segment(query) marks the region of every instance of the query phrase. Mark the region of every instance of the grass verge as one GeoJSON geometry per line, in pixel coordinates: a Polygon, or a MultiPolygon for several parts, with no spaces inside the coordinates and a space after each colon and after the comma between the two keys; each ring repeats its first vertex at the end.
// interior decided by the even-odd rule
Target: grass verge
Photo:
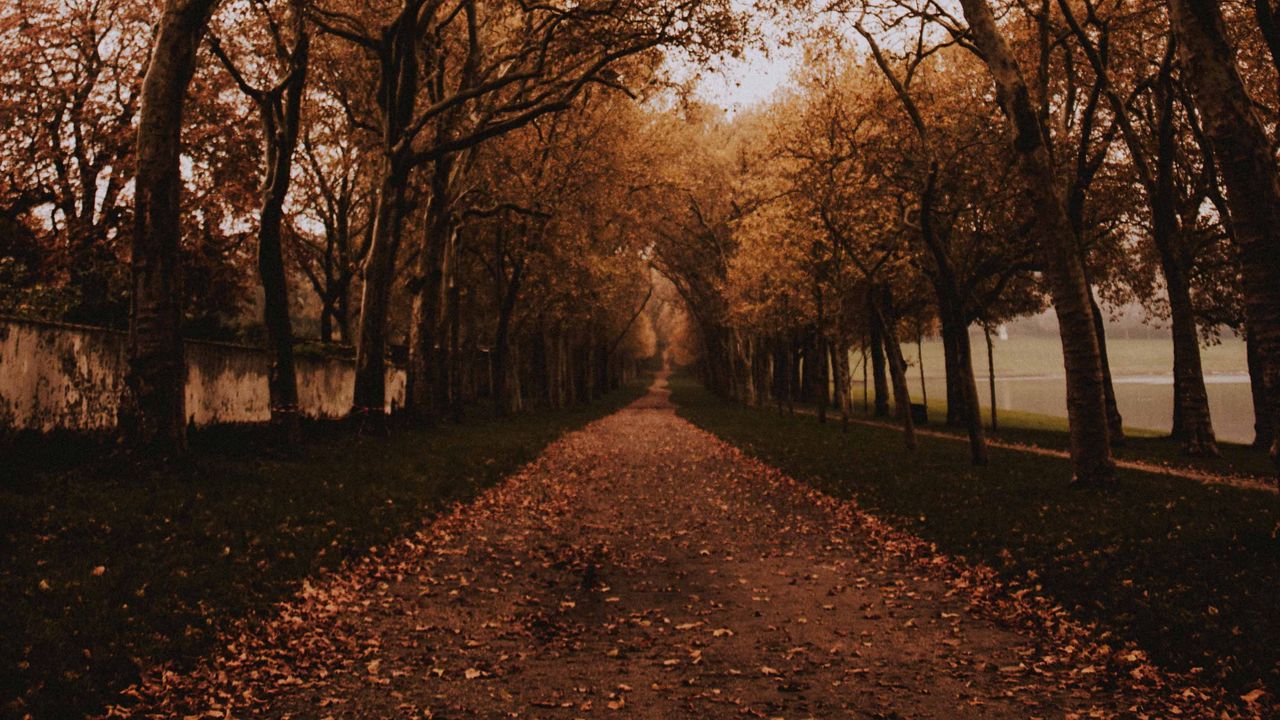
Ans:
{"type": "MultiPolygon", "coordinates": [[[[1275,477],[1275,468],[1267,452],[1239,443],[1219,442],[1220,457],[1191,457],[1183,453],[1180,443],[1169,438],[1167,434],[1142,429],[1126,428],[1126,440],[1122,446],[1113,448],[1114,456],[1119,459],[1229,476],[1253,478],[1268,481],[1275,477]]],[[[990,431],[990,410],[984,407],[982,413],[988,439],[1065,451],[1069,450],[1070,440],[1066,418],[1022,411],[1001,409],[998,414],[998,432],[990,431]]],[[[929,406],[930,423],[922,428],[967,437],[963,428],[949,427],[942,423],[946,416],[946,403],[931,402],[929,406]]],[[[860,402],[855,416],[864,419],[876,419],[861,412],[860,402]]]]}
{"type": "Polygon", "coordinates": [[[592,406],[560,411],[539,411],[500,420],[474,409],[466,423],[396,431],[387,438],[358,437],[338,426],[311,426],[296,458],[283,458],[263,446],[261,428],[224,428],[198,433],[185,465],[170,473],[145,472],[89,453],[26,453],[8,465],[24,469],[0,486],[0,716],[77,717],[99,710],[137,677],[139,666],[169,662],[180,668],[208,651],[220,628],[237,619],[258,613],[292,594],[302,581],[409,531],[454,502],[465,501],[530,460],[555,438],[609,413],[643,394],[644,382],[618,390],[592,406]]]}
{"type": "Polygon", "coordinates": [[[1159,663],[1177,671],[1199,670],[1205,680],[1241,692],[1263,682],[1273,693],[1280,692],[1280,495],[1122,470],[1118,489],[1102,493],[1070,489],[1070,467],[1058,459],[993,448],[989,468],[970,467],[965,444],[921,436],[918,451],[908,455],[894,429],[854,425],[842,433],[838,422],[821,425],[809,416],[781,416],[775,411],[749,408],[716,398],[688,377],[672,378],[673,399],[683,417],[832,496],[855,498],[862,508],[937,544],[942,551],[990,564],[1010,586],[1034,588],[1050,596],[1117,642],[1135,641],[1159,663]]]}

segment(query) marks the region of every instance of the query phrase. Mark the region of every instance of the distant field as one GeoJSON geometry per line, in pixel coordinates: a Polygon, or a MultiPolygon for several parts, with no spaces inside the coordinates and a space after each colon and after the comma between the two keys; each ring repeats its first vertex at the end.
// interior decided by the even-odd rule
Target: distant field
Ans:
{"type": "MultiPolygon", "coordinates": [[[[1120,410],[1128,427],[1155,432],[1168,432],[1172,423],[1173,396],[1171,376],[1172,348],[1168,339],[1127,339],[1122,337],[1108,339],[1108,352],[1120,410]]],[[[1015,337],[994,342],[997,406],[1000,410],[1064,418],[1066,411],[1061,345],[1055,337],[1015,337]]],[[[1247,374],[1246,346],[1242,340],[1232,337],[1201,351],[1215,429],[1220,441],[1249,444],[1253,438],[1253,412],[1247,374]]],[[[945,368],[941,341],[926,340],[919,355],[915,344],[904,345],[904,353],[910,366],[909,379],[913,400],[920,401],[922,394],[919,371],[922,354],[925,380],[924,384],[930,405],[937,406],[945,399],[945,368]]],[[[974,362],[982,407],[990,407],[985,341],[979,336],[974,339],[974,362]]],[[[854,355],[855,395],[861,394],[861,354],[854,355]]]]}
{"type": "MultiPolygon", "coordinates": [[[[1060,376],[1063,372],[1061,345],[1055,337],[1014,337],[1007,340],[995,340],[994,354],[997,377],[1060,376]]],[[[1172,346],[1169,340],[1116,338],[1108,340],[1108,356],[1114,376],[1169,375],[1172,369],[1172,346]]],[[[1246,344],[1239,338],[1225,338],[1220,345],[1202,348],[1202,360],[1206,375],[1247,374],[1246,344]]],[[[943,350],[941,341],[934,339],[923,342],[923,357],[926,377],[944,378],[943,350]]],[[[979,377],[987,377],[987,363],[985,343],[979,336],[973,345],[975,369],[979,377]]],[[[918,361],[915,344],[904,345],[904,354],[915,371],[918,361]]]]}

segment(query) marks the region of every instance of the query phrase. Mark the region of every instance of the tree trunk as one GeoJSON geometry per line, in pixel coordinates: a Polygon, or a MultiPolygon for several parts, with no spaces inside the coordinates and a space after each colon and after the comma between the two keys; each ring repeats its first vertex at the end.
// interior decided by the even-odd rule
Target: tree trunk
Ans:
{"type": "Polygon", "coordinates": [[[1252,444],[1255,449],[1265,450],[1270,449],[1274,433],[1272,419],[1266,408],[1266,394],[1263,382],[1263,374],[1258,344],[1249,333],[1246,333],[1247,363],[1250,377],[1251,397],[1254,415],[1254,423],[1255,437],[1252,444]]]}
{"type": "Polygon", "coordinates": [[[277,191],[273,190],[262,211],[259,241],[258,266],[264,292],[264,322],[266,327],[269,350],[268,383],[271,420],[289,427],[296,426],[298,418],[298,394],[293,349],[293,335],[289,307],[289,292],[281,245],[281,226],[284,202],[288,183],[288,168],[284,172],[286,179],[280,180],[285,187],[277,191]]]}
{"type": "Polygon", "coordinates": [[[944,366],[946,382],[946,424],[951,427],[960,427],[965,425],[965,400],[962,386],[963,366],[957,358],[962,354],[958,347],[960,334],[964,332],[964,327],[957,327],[957,322],[951,317],[953,313],[939,313],[941,333],[944,352],[944,366]]]}
{"type": "Polygon", "coordinates": [[[463,382],[463,367],[464,359],[461,344],[461,291],[459,285],[451,284],[449,290],[449,355],[450,359],[448,401],[452,418],[456,423],[463,419],[464,405],[463,382]]]}
{"type": "Polygon", "coordinates": [[[812,370],[813,378],[812,387],[816,396],[817,406],[817,417],[820,424],[826,424],[829,399],[829,382],[827,368],[827,352],[825,335],[819,329],[815,336],[807,354],[809,356],[806,361],[806,375],[812,370]]]}
{"type": "Polygon", "coordinates": [[[351,343],[353,340],[353,335],[350,324],[351,317],[350,306],[350,277],[341,286],[336,305],[336,318],[341,341],[345,343],[351,343]]]}
{"type": "Polygon", "coordinates": [[[356,373],[352,414],[367,421],[375,432],[386,431],[385,390],[387,325],[391,293],[396,280],[395,265],[407,211],[407,188],[414,163],[411,144],[404,137],[412,120],[420,84],[419,42],[413,22],[396,22],[384,29],[378,50],[380,70],[378,81],[377,105],[382,128],[382,148],[386,161],[378,192],[378,204],[364,265],[364,278],[357,346],[356,373]]]}
{"type": "Polygon", "coordinates": [[[784,341],[776,339],[773,342],[773,380],[772,384],[774,396],[777,404],[779,415],[783,414],[787,398],[789,370],[786,345],[784,341]]]}
{"type": "Polygon", "coordinates": [[[293,348],[294,339],[289,309],[289,291],[283,256],[281,231],[285,204],[291,184],[293,161],[300,129],[303,92],[305,87],[310,43],[309,37],[304,33],[299,37],[289,77],[280,97],[269,94],[260,98],[259,104],[262,126],[266,173],[262,191],[262,206],[259,232],[258,265],[264,292],[264,316],[270,355],[268,379],[271,420],[287,428],[289,440],[296,439],[298,418],[298,393],[293,348]]]}
{"type": "MultiPolygon", "coordinates": [[[[1153,200],[1153,241],[1157,248],[1170,307],[1174,360],[1174,433],[1186,454],[1196,456],[1218,456],[1219,452],[1214,434],[1203,373],[1193,304],[1183,256],[1178,246],[1177,221],[1173,202],[1174,194],[1172,168],[1162,162],[1156,196],[1153,200]]],[[[1171,148],[1161,154],[1171,166],[1173,152],[1171,148]]],[[[1162,138],[1162,144],[1172,144],[1172,137],[1162,138]]]]}
{"type": "Polygon", "coordinates": [[[873,321],[881,326],[881,335],[884,339],[884,347],[887,357],[898,419],[902,426],[905,445],[908,450],[915,450],[917,446],[906,372],[906,365],[896,333],[897,322],[886,287],[879,302],[873,305],[873,321]]]}
{"type": "Polygon", "coordinates": [[[449,187],[453,164],[451,156],[436,161],[432,169],[424,235],[413,283],[413,300],[410,331],[406,397],[407,409],[421,419],[431,419],[439,415],[442,381],[446,373],[441,361],[440,341],[441,310],[446,286],[445,263],[453,227],[450,214],[449,187]]]}
{"type": "Polygon", "coordinates": [[[1099,345],[1091,309],[1090,294],[1078,250],[1077,240],[1061,195],[1042,126],[1017,63],[997,25],[987,0],[960,0],[974,40],[993,76],[999,102],[1015,134],[1014,145],[1017,168],[1028,203],[1037,221],[1042,261],[1060,325],[1066,375],[1068,413],[1075,484],[1102,485],[1114,482],[1115,467],[1112,458],[1099,345]]]}
{"type": "Polygon", "coordinates": [[[771,382],[772,374],[773,357],[766,339],[756,336],[753,340],[756,378],[755,382],[758,396],[758,403],[760,407],[768,407],[769,398],[772,388],[771,382]]]}
{"type": "Polygon", "coordinates": [[[888,385],[886,378],[885,341],[881,324],[873,319],[870,325],[869,337],[872,372],[874,384],[874,417],[885,417],[889,415],[888,404],[889,400],[888,385]]]}
{"type": "Polygon", "coordinates": [[[993,433],[998,432],[998,416],[996,386],[996,378],[994,362],[994,354],[993,343],[989,326],[984,325],[984,333],[986,343],[990,401],[991,429],[993,433]]]}
{"type": "Polygon", "coordinates": [[[334,313],[332,309],[332,305],[328,300],[324,300],[319,322],[320,326],[320,337],[321,341],[328,344],[334,342],[334,328],[333,323],[334,313]]]}
{"type": "Polygon", "coordinates": [[[852,408],[851,386],[852,388],[851,371],[849,364],[849,348],[847,340],[839,340],[832,351],[832,364],[835,376],[835,400],[841,414],[842,429],[847,432],[852,408]]]}
{"type": "Polygon", "coordinates": [[[922,344],[922,336],[918,323],[917,325],[917,334],[916,341],[917,351],[918,371],[922,395],[922,402],[927,412],[928,400],[922,344]]]}
{"type": "Polygon", "coordinates": [[[511,353],[510,330],[522,278],[523,264],[518,264],[513,270],[512,276],[505,284],[501,298],[493,352],[494,362],[495,390],[494,395],[495,409],[499,415],[507,415],[514,410],[516,404],[510,394],[511,365],[510,360],[511,353]]]}
{"type": "Polygon", "coordinates": [[[393,169],[383,180],[379,191],[377,212],[368,256],[365,261],[363,289],[357,347],[355,386],[352,412],[356,417],[369,420],[375,432],[385,431],[385,386],[387,334],[386,330],[392,285],[395,279],[394,267],[405,214],[405,191],[408,178],[407,169],[393,169]]]}
{"type": "Polygon", "coordinates": [[[863,391],[863,414],[868,416],[870,409],[868,395],[869,394],[868,371],[867,362],[868,364],[868,352],[865,341],[861,350],[862,387],[863,391]]]}
{"type": "Polygon", "coordinates": [[[510,349],[509,324],[500,320],[498,326],[492,351],[494,384],[493,399],[495,412],[501,416],[510,415],[512,408],[511,399],[509,395],[509,365],[510,349]]]}
{"type": "Polygon", "coordinates": [[[1211,0],[1170,0],[1170,16],[1184,64],[1186,76],[1204,122],[1204,128],[1224,180],[1234,239],[1238,247],[1243,274],[1243,290],[1247,322],[1251,339],[1256,341],[1266,417],[1270,420],[1270,453],[1280,468],[1280,438],[1275,434],[1280,426],[1280,175],[1271,146],[1236,67],[1218,2],[1211,0]]]}
{"type": "Polygon", "coordinates": [[[789,356],[788,361],[788,368],[789,372],[788,385],[789,412],[793,415],[795,414],[795,405],[797,401],[804,403],[802,380],[802,353],[801,344],[793,338],[790,343],[788,349],[789,356]]]}
{"type": "Polygon", "coordinates": [[[979,398],[973,366],[972,345],[967,326],[958,318],[951,318],[950,323],[953,327],[952,350],[954,354],[953,361],[956,366],[956,378],[957,398],[961,404],[960,411],[960,420],[968,433],[971,461],[974,466],[984,466],[988,464],[989,458],[986,438],[982,424],[979,398]]]}
{"type": "Polygon", "coordinates": [[[129,368],[125,379],[127,390],[120,407],[119,429],[132,445],[169,452],[186,450],[185,388],[186,372],[181,330],[182,302],[180,269],[181,205],[181,136],[184,103],[195,68],[197,50],[217,0],[167,0],[157,25],[149,63],[142,83],[137,136],[134,221],[130,268],[132,290],[128,344],[129,368]]]}
{"type": "Polygon", "coordinates": [[[1106,340],[1105,319],[1100,307],[1094,298],[1091,286],[1089,292],[1090,310],[1093,317],[1094,330],[1096,336],[1102,373],[1104,398],[1107,418],[1107,425],[1112,447],[1119,447],[1125,445],[1125,438],[1122,417],[1119,412],[1110,366],[1106,340]]]}

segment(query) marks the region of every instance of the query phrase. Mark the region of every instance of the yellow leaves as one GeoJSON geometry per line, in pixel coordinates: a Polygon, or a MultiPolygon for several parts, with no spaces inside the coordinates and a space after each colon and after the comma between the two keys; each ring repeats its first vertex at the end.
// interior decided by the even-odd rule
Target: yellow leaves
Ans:
{"type": "Polygon", "coordinates": [[[464,671],[464,677],[468,680],[474,680],[483,677],[486,673],[476,668],[469,668],[464,671]]]}

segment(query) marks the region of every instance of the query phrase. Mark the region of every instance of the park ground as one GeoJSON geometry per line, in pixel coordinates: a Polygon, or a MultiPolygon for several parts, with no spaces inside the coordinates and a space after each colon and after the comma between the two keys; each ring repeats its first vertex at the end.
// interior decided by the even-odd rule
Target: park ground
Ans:
{"type": "MultiPolygon", "coordinates": [[[[79,681],[63,672],[64,690],[95,688],[75,709],[159,717],[615,717],[1263,717],[1275,708],[1280,501],[1271,493],[1128,471],[1111,494],[1067,490],[1068,466],[1059,459],[997,449],[991,468],[968,468],[963,444],[929,437],[908,457],[890,428],[833,424],[725,403],[686,378],[675,378],[674,407],[660,385],[622,411],[486,420],[378,441],[317,441],[318,457],[233,462],[222,455],[177,491],[158,481],[120,508],[95,508],[66,482],[55,508],[45,490],[27,489],[25,523],[49,522],[50,539],[24,540],[40,556],[5,572],[4,600],[28,623],[44,613],[42,637],[23,625],[25,677],[4,673],[15,684],[53,675],[41,664],[91,638],[108,658],[120,642],[133,643],[114,676],[100,675],[88,655],[79,681]],[[118,545],[95,545],[87,518],[109,516],[133,537],[118,545]],[[97,596],[92,583],[107,579],[129,593],[97,596]],[[55,531],[70,513],[79,539],[55,531]],[[141,680],[120,695],[114,685],[141,672],[141,680]],[[142,546],[168,535],[166,552],[142,546]],[[148,555],[121,567],[130,548],[148,555]],[[129,529],[131,512],[151,519],[129,529]],[[217,621],[193,632],[200,615],[217,621]]],[[[641,394],[634,387],[612,398],[617,407],[641,394]]]]}

